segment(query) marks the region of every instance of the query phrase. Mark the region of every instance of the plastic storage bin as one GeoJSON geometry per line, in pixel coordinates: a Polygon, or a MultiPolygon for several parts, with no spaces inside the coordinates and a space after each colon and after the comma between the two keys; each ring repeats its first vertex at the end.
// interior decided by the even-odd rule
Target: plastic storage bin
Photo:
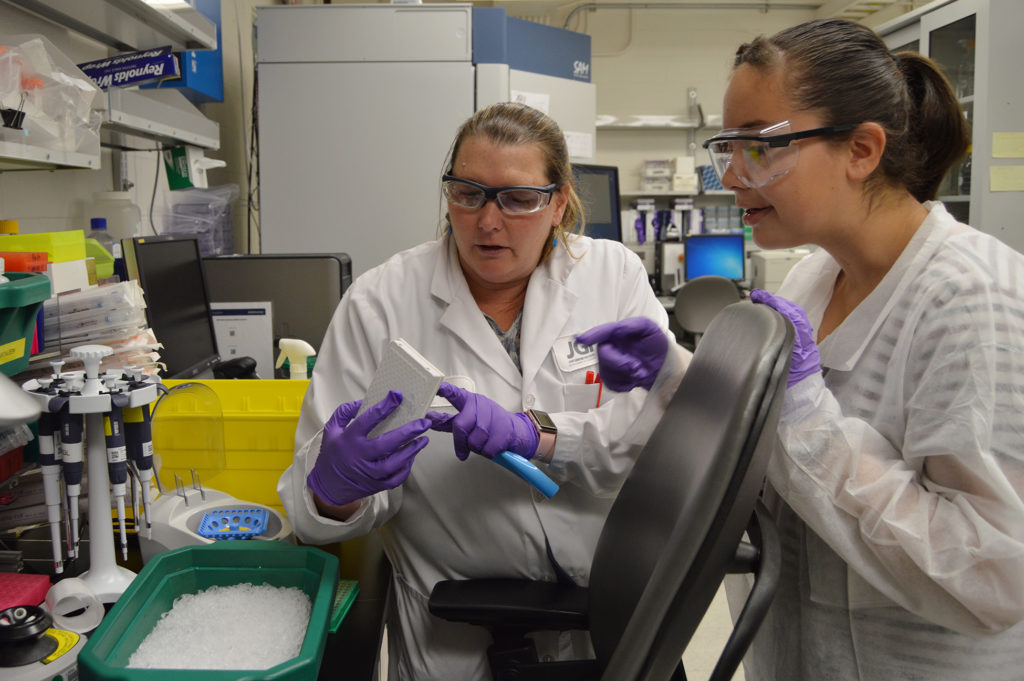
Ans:
{"type": "Polygon", "coordinates": [[[232,253],[234,245],[233,236],[233,206],[241,193],[237,185],[223,185],[218,187],[181,189],[170,192],[169,203],[166,213],[162,215],[163,233],[196,235],[202,256],[223,255],[232,253]]]}
{"type": "Polygon", "coordinates": [[[82,259],[86,257],[85,239],[83,230],[68,230],[68,231],[27,234],[7,234],[0,237],[0,251],[33,252],[46,252],[51,262],[63,262],[82,259]]]}
{"type": "Polygon", "coordinates": [[[50,280],[42,273],[27,273],[9,272],[5,274],[9,282],[0,285],[0,368],[6,375],[11,376],[27,368],[31,349],[31,345],[38,311],[42,304],[50,295],[50,280]]]}
{"type": "Polygon", "coordinates": [[[313,547],[300,547],[280,542],[221,542],[202,546],[190,546],[160,554],[145,566],[92,635],[77,659],[80,681],[237,681],[263,679],[269,681],[316,680],[323,654],[334,595],[338,580],[338,558],[313,547]],[[126,668],[128,660],[164,613],[172,609],[174,598],[187,593],[195,593],[213,586],[229,586],[248,582],[283,587],[298,587],[309,596],[312,606],[308,628],[299,655],[268,670],[171,670],[126,668]]]}
{"type": "MultiPolygon", "coordinates": [[[[294,454],[294,435],[303,398],[308,386],[308,380],[165,380],[164,384],[170,388],[185,384],[198,384],[210,388],[217,395],[223,424],[224,467],[210,478],[202,477],[203,486],[219,490],[242,500],[271,507],[283,511],[276,489],[279,476],[292,462],[294,454]]],[[[186,481],[190,481],[189,468],[209,469],[210,454],[193,436],[211,415],[209,402],[197,398],[193,400],[161,400],[154,412],[155,452],[163,461],[190,462],[170,470],[161,469],[161,482],[173,489],[172,471],[186,481]]]]}

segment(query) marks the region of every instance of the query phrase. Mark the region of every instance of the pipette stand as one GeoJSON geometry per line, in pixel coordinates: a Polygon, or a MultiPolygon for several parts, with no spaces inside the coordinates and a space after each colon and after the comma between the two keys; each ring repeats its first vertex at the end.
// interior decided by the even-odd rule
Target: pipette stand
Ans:
{"type": "MultiPolygon", "coordinates": [[[[135,573],[117,564],[111,520],[111,498],[103,417],[111,408],[111,395],[98,376],[99,363],[103,356],[111,354],[111,349],[106,346],[89,345],[72,348],[70,355],[86,363],[85,384],[81,390],[67,395],[69,412],[85,414],[86,457],[88,493],[89,569],[79,577],[103,604],[114,603],[135,578],[135,573]]],[[[137,382],[120,390],[129,395],[129,406],[136,407],[155,402],[158,396],[157,379],[153,377],[152,382],[137,382]]],[[[43,409],[49,409],[54,392],[33,379],[23,384],[23,389],[39,401],[43,409]]]]}

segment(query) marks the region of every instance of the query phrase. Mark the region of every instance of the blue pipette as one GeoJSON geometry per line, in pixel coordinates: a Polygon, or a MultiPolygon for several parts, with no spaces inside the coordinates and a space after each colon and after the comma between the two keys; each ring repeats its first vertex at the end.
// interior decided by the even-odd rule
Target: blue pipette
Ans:
{"type": "Polygon", "coordinates": [[[492,460],[504,467],[535,487],[547,498],[553,497],[559,491],[559,486],[536,466],[528,460],[517,454],[510,451],[504,451],[492,460]]]}

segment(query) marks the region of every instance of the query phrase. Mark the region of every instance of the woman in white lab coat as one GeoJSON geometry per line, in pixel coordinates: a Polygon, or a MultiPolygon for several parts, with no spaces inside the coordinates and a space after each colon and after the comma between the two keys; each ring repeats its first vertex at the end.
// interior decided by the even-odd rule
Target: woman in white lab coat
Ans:
{"type": "MultiPolygon", "coordinates": [[[[428,614],[427,599],[434,584],[442,579],[508,576],[587,583],[594,547],[610,504],[662,410],[652,403],[670,398],[689,355],[672,344],[665,311],[652,292],[640,259],[619,243],[570,235],[579,215],[563,134],[550,118],[528,107],[505,103],[478,112],[461,127],[451,152],[443,189],[449,205],[444,236],[401,253],[361,276],[345,294],[324,340],[299,419],[295,459],[277,488],[299,539],[313,543],[337,542],[378,529],[394,571],[392,609],[388,614],[390,679],[488,679],[485,651],[490,637],[483,629],[442,621],[428,614]],[[525,422],[522,412],[532,409],[547,411],[558,430],[552,447],[537,434],[526,452],[562,489],[550,500],[484,456],[456,457],[460,443],[480,452],[479,434],[438,416],[411,424],[373,461],[346,465],[337,442],[359,426],[352,403],[363,398],[387,342],[401,336],[465,391],[458,401],[467,398],[518,428],[525,422]],[[617,394],[590,379],[598,365],[595,350],[576,343],[577,335],[599,324],[636,316],[649,318],[672,349],[668,362],[675,368],[644,392],[617,394]],[[334,495],[335,473],[344,478],[342,494],[334,495]],[[353,481],[380,461],[382,468],[353,481]],[[526,194],[501,188],[532,187],[526,194]],[[456,433],[429,431],[430,424],[456,433]]],[[[590,644],[576,635],[540,640],[541,655],[585,657],[590,644]]],[[[456,410],[441,398],[434,411],[451,414],[456,410]]]]}
{"type": "MultiPolygon", "coordinates": [[[[1024,257],[993,238],[956,221],[934,198],[945,174],[968,146],[965,122],[951,88],[933,63],[914,53],[891,54],[871,29],[842,20],[820,19],[740,47],[722,111],[726,128],[706,143],[724,186],[734,191],[756,242],[766,249],[812,244],[821,247],[791,270],[776,296],[756,290],[750,298],[774,306],[795,322],[797,341],[765,498],[776,514],[784,551],[782,584],[743,668],[748,681],[1018,681],[1024,677],[1024,347],[1024,257]]],[[[730,596],[746,594],[746,585],[729,584],[730,596]]]]}

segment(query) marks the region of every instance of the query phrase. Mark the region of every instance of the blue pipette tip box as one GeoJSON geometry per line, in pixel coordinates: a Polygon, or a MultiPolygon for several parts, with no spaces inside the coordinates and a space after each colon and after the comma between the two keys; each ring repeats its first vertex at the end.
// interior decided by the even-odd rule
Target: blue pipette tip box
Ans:
{"type": "Polygon", "coordinates": [[[267,509],[252,507],[251,508],[210,510],[204,514],[199,524],[198,533],[201,537],[217,540],[247,539],[263,535],[267,528],[269,514],[267,509]]]}

